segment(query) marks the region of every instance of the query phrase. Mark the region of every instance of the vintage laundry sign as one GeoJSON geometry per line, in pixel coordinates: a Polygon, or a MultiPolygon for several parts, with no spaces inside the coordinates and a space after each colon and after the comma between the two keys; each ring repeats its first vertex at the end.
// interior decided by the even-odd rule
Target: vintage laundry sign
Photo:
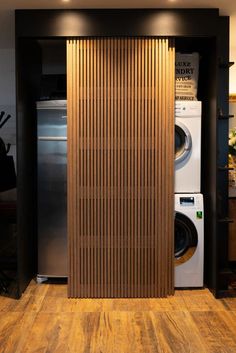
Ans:
{"type": "Polygon", "coordinates": [[[183,54],[177,52],[175,62],[175,100],[197,100],[198,77],[199,73],[199,54],[195,52],[190,54],[183,54]]]}

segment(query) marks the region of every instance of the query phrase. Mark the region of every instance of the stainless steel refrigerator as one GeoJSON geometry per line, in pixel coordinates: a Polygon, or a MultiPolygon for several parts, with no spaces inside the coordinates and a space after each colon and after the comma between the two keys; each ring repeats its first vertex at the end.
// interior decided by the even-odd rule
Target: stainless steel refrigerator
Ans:
{"type": "Polygon", "coordinates": [[[37,145],[38,151],[37,167],[38,173],[38,236],[38,274],[37,278],[39,282],[50,277],[67,277],[67,129],[66,100],[52,100],[50,101],[41,101],[37,102],[37,137],[38,141],[37,145]]]}

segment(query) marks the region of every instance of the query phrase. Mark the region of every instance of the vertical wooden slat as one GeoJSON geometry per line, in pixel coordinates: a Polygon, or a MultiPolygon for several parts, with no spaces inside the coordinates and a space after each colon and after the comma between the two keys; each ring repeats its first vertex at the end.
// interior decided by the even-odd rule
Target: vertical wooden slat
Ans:
{"type": "Polygon", "coordinates": [[[103,209],[103,175],[104,171],[103,166],[103,155],[104,151],[103,140],[103,127],[102,129],[103,123],[103,78],[103,41],[100,40],[100,50],[99,54],[100,58],[100,96],[99,100],[100,110],[99,129],[100,147],[100,162],[98,168],[99,168],[100,176],[100,181],[98,185],[98,189],[100,189],[99,196],[100,216],[100,248],[101,246],[100,253],[100,267],[101,265],[100,273],[101,277],[100,286],[100,291],[102,298],[104,295],[103,291],[104,285],[103,261],[104,257],[103,255],[104,251],[104,243],[103,222],[103,218],[104,214],[103,209]]]}
{"type": "MultiPolygon", "coordinates": [[[[117,132],[117,177],[116,184],[119,191],[121,192],[121,175],[120,154],[121,150],[120,127],[120,121],[121,123],[120,114],[120,66],[119,68],[120,62],[120,42],[118,38],[116,43],[117,47],[116,46],[117,53],[117,62],[116,60],[117,70],[116,74],[117,78],[117,95],[115,99],[116,99],[117,105],[116,110],[117,108],[116,114],[117,132]]],[[[118,259],[117,257],[118,279],[118,283],[117,294],[120,298],[121,294],[121,284],[120,261],[120,252],[121,252],[120,248],[121,246],[120,241],[122,229],[121,219],[121,193],[117,197],[117,226],[118,230],[117,239],[118,240],[117,245],[117,253],[118,259]]]]}
{"type": "Polygon", "coordinates": [[[83,209],[82,217],[83,227],[82,231],[84,247],[82,250],[84,253],[84,264],[83,262],[84,270],[84,281],[83,285],[84,289],[84,296],[88,296],[87,288],[88,276],[88,267],[87,244],[87,202],[86,204],[87,198],[86,192],[87,190],[86,186],[87,180],[87,176],[86,149],[87,117],[87,100],[85,99],[86,95],[87,81],[87,47],[86,38],[83,41],[83,66],[84,64],[83,73],[83,85],[82,89],[83,93],[83,115],[81,118],[83,121],[83,136],[82,134],[83,140],[83,163],[82,167],[83,173],[83,185],[82,190],[83,196],[83,200],[82,211],[83,209]]]}
{"type": "Polygon", "coordinates": [[[101,51],[101,43],[99,39],[97,42],[97,69],[96,67],[97,73],[97,88],[98,92],[97,97],[97,136],[98,144],[96,153],[97,157],[97,169],[98,177],[96,186],[97,196],[97,201],[98,213],[97,217],[98,221],[97,233],[98,249],[97,248],[98,260],[97,264],[98,268],[98,276],[97,280],[98,292],[98,296],[101,295],[101,274],[102,270],[101,263],[101,253],[102,249],[101,236],[101,201],[99,191],[99,187],[101,184],[101,167],[100,169],[101,163],[101,134],[100,130],[101,120],[101,72],[100,68],[101,64],[101,57],[100,59],[101,51]]]}
{"type": "Polygon", "coordinates": [[[141,217],[140,216],[141,192],[141,176],[142,168],[140,163],[141,159],[141,131],[142,127],[141,120],[142,115],[141,110],[142,107],[141,102],[142,79],[141,58],[141,44],[143,43],[139,39],[137,44],[138,72],[138,80],[137,84],[138,88],[138,107],[137,124],[138,128],[137,143],[136,141],[137,147],[138,160],[137,165],[137,199],[134,199],[134,204],[136,204],[136,209],[137,209],[135,221],[136,226],[135,229],[136,230],[135,235],[136,240],[135,245],[136,260],[135,267],[135,293],[137,293],[137,296],[140,296],[140,280],[139,282],[140,274],[140,249],[141,245],[140,226],[141,217]]]}
{"type": "MultiPolygon", "coordinates": [[[[163,69],[162,67],[163,73],[163,79],[162,77],[163,84],[162,88],[163,94],[163,105],[164,125],[163,129],[164,135],[163,133],[164,141],[166,141],[168,136],[167,111],[166,100],[167,102],[166,91],[166,81],[167,77],[166,66],[164,63],[166,64],[167,57],[166,54],[167,54],[166,49],[166,41],[164,38],[163,42],[163,69]]],[[[163,153],[163,166],[164,164],[163,173],[163,180],[164,192],[163,199],[164,203],[164,207],[166,210],[168,205],[167,205],[166,201],[167,197],[167,193],[168,179],[167,182],[164,179],[166,178],[166,174],[167,159],[168,157],[166,153],[168,147],[166,146],[167,148],[162,149],[163,153]]],[[[166,211],[164,214],[164,232],[162,233],[163,241],[163,260],[165,259],[167,255],[167,251],[168,241],[166,242],[164,238],[164,237],[166,233],[168,237],[167,228],[167,222],[168,214],[166,211]]],[[[162,274],[163,276],[163,287],[162,285],[163,290],[162,292],[164,296],[164,290],[166,290],[167,286],[167,278],[168,280],[167,267],[168,263],[167,263],[162,274]]]]}
{"type": "Polygon", "coordinates": [[[91,221],[90,202],[90,198],[89,191],[91,171],[90,168],[90,151],[89,142],[90,120],[90,89],[89,85],[90,77],[89,78],[90,57],[89,53],[90,49],[90,40],[86,40],[86,51],[85,55],[86,59],[86,84],[85,91],[86,97],[85,101],[86,107],[86,131],[85,135],[86,139],[86,177],[86,210],[87,208],[86,217],[86,232],[87,252],[86,250],[87,258],[87,282],[86,284],[87,296],[91,296],[91,289],[92,285],[91,280],[91,274],[90,270],[91,264],[90,251],[91,253],[90,240],[90,229],[91,221]]]}
{"type": "MultiPolygon", "coordinates": [[[[130,118],[134,115],[133,110],[133,103],[130,98],[131,96],[131,92],[130,87],[133,82],[133,76],[131,73],[135,72],[131,69],[131,65],[132,59],[130,53],[130,41],[125,40],[125,60],[126,64],[125,87],[125,97],[127,97],[126,102],[126,130],[127,146],[130,146],[130,148],[127,152],[127,186],[129,191],[131,188],[131,181],[132,169],[131,164],[132,158],[131,156],[133,144],[132,143],[132,134],[135,131],[131,128],[133,120],[130,118]]],[[[127,291],[126,296],[131,295],[132,297],[133,291],[133,287],[132,264],[130,260],[132,258],[132,254],[133,232],[132,230],[133,226],[132,222],[133,220],[132,207],[133,195],[131,191],[129,200],[127,200],[128,208],[129,229],[129,233],[130,235],[127,240],[127,291]],[[130,295],[128,289],[130,285],[130,295]]]]}
{"type": "Polygon", "coordinates": [[[107,87],[107,64],[106,55],[107,45],[107,41],[105,38],[103,41],[104,46],[103,61],[104,70],[103,71],[104,75],[103,90],[104,94],[103,103],[103,139],[104,143],[103,156],[103,168],[104,172],[103,183],[104,187],[103,188],[103,203],[104,207],[103,212],[104,221],[103,225],[104,225],[103,231],[104,245],[103,253],[104,259],[104,296],[107,297],[107,242],[107,209],[106,205],[107,197],[107,155],[106,157],[107,149],[106,145],[107,127],[107,109],[106,105],[107,101],[106,91],[107,87]]]}
{"type": "MultiPolygon", "coordinates": [[[[148,155],[148,224],[147,228],[148,230],[148,234],[153,234],[152,227],[152,223],[153,223],[151,215],[151,204],[152,196],[151,192],[152,186],[152,178],[153,172],[151,162],[152,150],[151,143],[152,133],[151,135],[152,123],[152,112],[151,108],[152,108],[151,104],[152,100],[152,92],[151,87],[152,83],[151,79],[152,69],[152,64],[151,60],[152,58],[151,51],[152,45],[152,41],[153,40],[149,39],[148,56],[148,65],[149,69],[148,76],[148,117],[149,117],[148,124],[149,122],[148,131],[148,139],[147,143],[148,155]]],[[[147,242],[147,253],[148,279],[147,283],[148,289],[148,294],[147,292],[148,297],[152,297],[152,285],[151,276],[152,272],[151,263],[151,239],[152,238],[148,237],[147,242]]]]}
{"type": "MultiPolygon", "coordinates": [[[[163,98],[163,106],[164,124],[163,131],[164,129],[163,140],[166,141],[167,139],[168,134],[167,113],[167,108],[166,103],[167,99],[166,94],[166,80],[167,76],[166,69],[166,65],[163,64],[163,98]]],[[[163,180],[164,192],[163,197],[164,207],[166,210],[168,205],[167,205],[166,201],[167,197],[167,190],[168,180],[166,183],[166,175],[167,157],[168,159],[166,152],[167,148],[163,148],[165,149],[162,149],[163,155],[163,167],[164,165],[162,176],[163,174],[163,180]]],[[[164,238],[164,237],[166,233],[168,237],[167,228],[167,223],[168,213],[166,212],[164,213],[163,244],[163,260],[166,258],[167,254],[167,243],[164,238]]],[[[164,297],[164,291],[166,291],[167,286],[167,282],[168,276],[167,271],[168,263],[165,264],[167,265],[163,267],[164,271],[162,273],[163,278],[162,280],[163,282],[162,289],[163,287],[162,294],[164,297]]],[[[164,38],[163,43],[163,63],[167,64],[166,63],[167,58],[166,55],[166,41],[164,38]]]]}
{"type": "MultiPolygon", "coordinates": [[[[114,132],[114,57],[113,55],[114,51],[113,47],[114,45],[114,41],[110,39],[110,53],[109,57],[110,61],[110,104],[111,120],[110,124],[111,128],[110,133],[111,158],[110,173],[111,173],[110,180],[111,193],[113,194],[114,181],[115,171],[115,165],[114,160],[115,156],[114,149],[114,139],[115,141],[114,132]]],[[[115,278],[116,264],[115,241],[114,236],[115,238],[115,208],[114,206],[116,202],[113,195],[111,198],[111,238],[110,243],[111,241],[111,297],[115,297],[115,278]]]]}
{"type": "MultiPolygon", "coordinates": [[[[154,78],[154,84],[155,96],[154,103],[155,101],[154,108],[155,123],[154,138],[154,183],[155,187],[154,190],[156,190],[154,198],[155,201],[154,204],[154,250],[155,248],[154,255],[154,296],[156,292],[156,288],[159,288],[160,283],[159,280],[159,267],[157,263],[157,259],[159,259],[159,255],[160,249],[158,245],[157,238],[157,227],[158,223],[157,223],[159,215],[159,206],[158,208],[159,200],[159,194],[158,192],[159,188],[159,184],[158,182],[160,173],[159,175],[160,168],[158,168],[158,160],[160,148],[159,150],[158,147],[159,142],[158,137],[159,116],[158,101],[159,93],[157,88],[158,82],[158,69],[159,65],[155,65],[154,78]]],[[[154,38],[154,63],[158,62],[158,53],[159,49],[158,44],[158,40],[154,38]]]]}
{"type": "MultiPolygon", "coordinates": [[[[113,81],[114,87],[114,143],[114,149],[115,153],[114,160],[114,171],[115,169],[114,178],[114,187],[118,185],[118,150],[119,146],[118,135],[118,131],[117,108],[117,39],[113,39],[114,47],[114,72],[113,77],[114,77],[113,81]]],[[[114,266],[118,270],[114,272],[115,277],[114,280],[115,288],[114,292],[115,296],[119,296],[119,265],[118,261],[119,243],[119,219],[118,215],[119,209],[119,201],[118,196],[119,198],[118,192],[117,195],[114,195],[115,200],[114,215],[115,219],[114,238],[113,240],[115,252],[115,262],[114,266]]]]}
{"type": "MultiPolygon", "coordinates": [[[[82,187],[83,183],[83,171],[81,167],[82,163],[83,154],[82,141],[81,137],[83,133],[83,127],[82,125],[83,121],[78,118],[76,123],[74,117],[71,122],[73,130],[75,130],[75,124],[78,124],[78,136],[79,140],[78,143],[79,146],[78,151],[77,172],[78,178],[77,183],[77,189],[75,195],[77,202],[77,216],[78,228],[77,232],[78,236],[77,237],[77,241],[79,246],[79,250],[77,256],[79,255],[79,270],[80,276],[78,279],[78,285],[82,290],[81,286],[82,282],[80,277],[83,276],[82,266],[83,268],[83,253],[81,247],[81,243],[83,243],[83,200],[78,197],[78,191],[82,187]]],[[[77,74],[78,76],[78,112],[79,116],[83,116],[83,105],[81,85],[82,81],[83,63],[81,56],[82,56],[82,47],[81,43],[74,42],[75,51],[77,49],[78,63],[79,65],[77,74]]],[[[74,208],[73,213],[73,219],[76,219],[75,215],[76,211],[74,208]]],[[[68,156],[68,162],[70,161],[69,154],[68,156]]],[[[68,119],[71,118],[68,113],[68,119]]],[[[69,121],[68,122],[68,127],[70,126],[69,121]]],[[[68,135],[68,143],[70,139],[68,135]]],[[[68,184],[68,189],[70,189],[69,186],[68,184]]],[[[72,141],[72,142],[74,146],[74,142],[72,141]]],[[[73,250],[76,252],[76,249],[73,250]]],[[[68,97],[67,100],[68,103],[68,97]]]]}
{"type": "Polygon", "coordinates": [[[107,249],[107,274],[108,278],[107,283],[108,283],[107,290],[107,296],[111,298],[111,273],[113,270],[111,264],[111,199],[112,197],[110,183],[110,164],[111,162],[110,157],[110,153],[111,149],[110,142],[111,131],[110,128],[111,122],[110,99],[110,66],[111,62],[110,57],[110,39],[108,39],[107,42],[107,85],[106,83],[107,89],[107,97],[106,95],[107,103],[107,138],[106,136],[107,142],[107,187],[108,191],[107,204],[107,216],[108,220],[107,229],[108,238],[107,249]]]}
{"type": "MultiPolygon", "coordinates": [[[[161,65],[162,59],[162,44],[160,39],[158,42],[158,63],[159,61],[158,70],[157,84],[158,98],[158,116],[157,139],[157,146],[158,152],[159,150],[158,157],[156,163],[158,170],[158,179],[157,177],[158,188],[157,192],[158,196],[158,204],[163,206],[162,192],[161,187],[162,189],[162,168],[159,168],[158,166],[163,164],[162,153],[162,148],[158,148],[158,147],[163,145],[162,136],[163,132],[161,128],[162,128],[162,119],[164,119],[162,112],[162,93],[161,89],[162,89],[161,85],[162,81],[162,69],[161,65]]],[[[162,242],[162,234],[163,233],[159,234],[159,230],[163,228],[163,221],[161,209],[157,205],[158,218],[157,216],[158,221],[156,230],[157,244],[159,250],[156,264],[158,269],[158,295],[162,297],[162,293],[161,289],[162,285],[162,267],[158,264],[163,262],[162,255],[163,255],[162,242]]]]}
{"type": "MultiPolygon", "coordinates": [[[[78,83],[79,79],[78,64],[79,64],[77,56],[78,54],[77,45],[75,45],[74,48],[73,62],[73,66],[75,67],[76,74],[73,78],[73,87],[75,87],[73,97],[73,108],[74,112],[73,115],[78,116],[79,109],[79,105],[77,104],[78,96],[78,83]]],[[[73,173],[75,180],[76,178],[75,194],[74,196],[76,201],[76,205],[77,211],[78,209],[78,200],[76,194],[77,196],[77,188],[79,184],[79,176],[77,172],[77,168],[79,157],[79,152],[76,146],[72,145],[72,147],[75,151],[74,150],[75,166],[77,167],[73,168],[73,173]]],[[[78,141],[79,137],[79,135],[78,118],[75,122],[75,127],[73,131],[73,141],[74,139],[78,141]]],[[[79,262],[79,260],[77,256],[74,256],[74,268],[75,272],[79,273],[80,269],[79,262]]],[[[79,216],[73,221],[77,223],[75,223],[75,234],[77,234],[79,228],[80,222],[79,216]]],[[[76,254],[76,250],[78,247],[78,237],[75,237],[74,242],[74,249],[73,251],[74,255],[76,254]]],[[[79,285],[78,280],[78,276],[75,280],[74,285],[76,289],[79,285]]],[[[78,211],[77,212],[78,215],[78,211]]]]}
{"type": "MultiPolygon", "coordinates": [[[[93,40],[90,40],[90,64],[89,71],[90,81],[89,85],[90,91],[90,130],[89,134],[90,156],[90,168],[91,172],[90,179],[90,190],[94,190],[94,178],[95,174],[93,161],[94,145],[94,136],[95,138],[94,129],[95,125],[94,120],[94,79],[93,70],[94,62],[93,64],[94,52],[94,44],[93,40]]],[[[93,238],[94,232],[94,193],[90,192],[90,212],[91,216],[90,233],[91,265],[91,292],[89,296],[94,297],[95,280],[94,275],[94,267],[95,269],[94,260],[94,236],[93,238]]]]}
{"type": "Polygon", "coordinates": [[[68,40],[67,50],[68,126],[68,242],[69,270],[68,293],[69,297],[162,297],[173,293],[173,224],[174,124],[174,45],[171,39],[145,38],[100,38],[90,39],[68,40]]]}
{"type": "Polygon", "coordinates": [[[122,228],[121,226],[120,247],[120,270],[121,274],[120,285],[120,294],[122,298],[124,295],[125,284],[124,267],[124,252],[125,250],[124,243],[125,225],[126,227],[125,218],[125,200],[126,196],[125,187],[125,163],[124,159],[125,151],[125,136],[124,117],[123,94],[124,96],[123,87],[123,77],[124,71],[122,55],[123,40],[119,38],[119,50],[120,56],[119,60],[120,62],[119,66],[120,72],[120,82],[119,87],[120,91],[119,95],[120,109],[120,138],[121,142],[120,155],[121,175],[120,173],[121,183],[121,196],[122,194],[120,206],[121,218],[121,222],[122,228]]]}
{"type": "MultiPolygon", "coordinates": [[[[169,55],[169,71],[168,69],[170,86],[169,95],[168,108],[169,106],[169,117],[173,117],[175,113],[174,110],[175,89],[174,91],[175,83],[175,52],[174,39],[169,40],[169,49],[168,47],[169,55]]],[[[174,218],[169,223],[169,228],[168,232],[169,236],[169,252],[168,257],[170,258],[169,265],[169,280],[168,293],[174,295],[174,289],[173,285],[174,281],[174,243],[173,239],[174,229],[174,218]]],[[[174,165],[173,161],[169,160],[169,164],[168,168],[169,172],[168,176],[169,184],[169,188],[168,193],[169,199],[168,203],[170,208],[174,213],[174,185],[171,181],[174,173],[174,165]]],[[[174,151],[174,138],[175,134],[174,129],[174,124],[171,124],[170,127],[172,131],[171,135],[173,144],[168,144],[169,150],[169,155],[173,156],[175,152],[174,151]]]]}
{"type": "Polygon", "coordinates": [[[128,85],[128,100],[129,114],[128,118],[129,122],[129,133],[130,139],[127,143],[131,145],[130,157],[131,161],[128,166],[130,175],[129,187],[132,191],[131,192],[130,206],[131,222],[132,226],[130,248],[130,257],[129,259],[131,275],[131,286],[130,293],[132,297],[135,296],[136,291],[135,288],[135,270],[137,267],[136,247],[135,242],[137,235],[135,231],[137,206],[135,200],[135,189],[137,190],[137,158],[135,155],[136,150],[135,146],[135,142],[137,139],[137,74],[137,40],[135,39],[130,40],[132,41],[128,41],[128,59],[129,57],[128,65],[128,69],[130,72],[130,81],[128,85]],[[135,99],[131,99],[134,94],[135,99]],[[132,92],[131,87],[133,87],[133,91],[132,92]],[[132,71],[132,67],[134,68],[132,71]],[[132,189],[132,185],[134,186],[132,189]]]}
{"type": "MultiPolygon", "coordinates": [[[[154,146],[156,120],[155,117],[155,106],[156,106],[154,97],[155,95],[155,76],[156,72],[155,57],[155,41],[156,40],[152,39],[151,52],[152,50],[152,60],[151,83],[151,109],[152,111],[151,116],[152,124],[151,139],[152,163],[151,167],[152,169],[152,173],[151,186],[155,185],[155,175],[156,171],[155,164],[155,154],[156,152],[154,146]]],[[[151,249],[151,256],[150,254],[151,260],[151,297],[155,297],[155,277],[156,273],[155,262],[155,225],[155,200],[156,198],[155,193],[153,193],[151,188],[151,213],[150,215],[152,222],[151,234],[153,235],[150,243],[151,249]]]]}
{"type": "Polygon", "coordinates": [[[145,144],[146,146],[147,132],[148,119],[147,110],[147,98],[148,72],[147,57],[147,53],[148,39],[145,39],[144,42],[144,95],[143,99],[144,105],[143,128],[143,166],[144,164],[143,182],[144,196],[142,201],[143,211],[143,232],[142,237],[143,241],[143,245],[142,249],[143,255],[142,254],[143,260],[143,265],[144,271],[142,271],[143,273],[143,281],[141,287],[142,292],[142,296],[147,296],[146,289],[146,277],[147,273],[146,262],[146,239],[147,237],[145,236],[147,232],[146,227],[147,223],[147,207],[146,203],[147,199],[147,150],[145,144]]]}
{"type": "MultiPolygon", "coordinates": [[[[68,216],[67,220],[68,240],[68,266],[70,273],[73,273],[73,268],[72,264],[73,254],[72,255],[73,247],[73,240],[75,236],[73,229],[73,216],[74,214],[73,209],[74,203],[72,199],[74,183],[68,187],[68,203],[67,208],[68,216]]],[[[72,104],[72,97],[69,93],[67,100],[68,129],[67,130],[68,139],[67,146],[68,159],[67,170],[68,181],[73,179],[72,174],[72,168],[73,164],[72,157],[72,144],[73,140],[71,134],[73,126],[73,122],[71,120],[69,123],[69,119],[73,119],[72,104]]],[[[68,39],[67,44],[67,65],[72,67],[72,41],[68,39]]],[[[73,73],[74,75],[74,70],[68,70],[67,77],[67,88],[70,93],[73,91],[72,78],[73,73]]],[[[73,296],[75,292],[73,286],[73,276],[68,276],[68,295],[69,297],[73,296]]]]}
{"type": "Polygon", "coordinates": [[[97,182],[97,176],[98,172],[97,167],[97,154],[98,144],[97,121],[97,93],[98,89],[97,84],[97,74],[96,70],[97,64],[97,41],[93,39],[93,69],[94,91],[93,96],[94,104],[94,114],[93,121],[94,123],[91,138],[94,140],[93,155],[94,181],[93,185],[94,219],[93,236],[94,248],[94,297],[97,297],[98,280],[98,267],[97,263],[98,255],[98,243],[97,238],[98,234],[97,229],[98,231],[97,208],[97,194],[96,190],[97,182]]]}

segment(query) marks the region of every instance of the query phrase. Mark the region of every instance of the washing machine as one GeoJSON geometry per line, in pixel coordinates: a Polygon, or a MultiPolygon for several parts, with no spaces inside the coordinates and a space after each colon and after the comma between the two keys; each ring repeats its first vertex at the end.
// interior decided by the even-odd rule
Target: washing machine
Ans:
{"type": "Polygon", "coordinates": [[[174,233],[175,241],[175,287],[202,287],[203,285],[204,248],[204,215],[203,194],[175,194],[175,235],[174,233]]]}
{"type": "Polygon", "coordinates": [[[200,193],[201,163],[201,101],[176,101],[175,106],[175,193],[200,193]]]}

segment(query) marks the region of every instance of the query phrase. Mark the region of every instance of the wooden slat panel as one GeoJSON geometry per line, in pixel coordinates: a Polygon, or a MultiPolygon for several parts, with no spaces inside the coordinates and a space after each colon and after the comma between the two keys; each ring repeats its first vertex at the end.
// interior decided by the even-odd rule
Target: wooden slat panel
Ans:
{"type": "Polygon", "coordinates": [[[173,293],[173,202],[174,120],[174,44],[169,39],[145,38],[105,38],[101,39],[87,39],[69,40],[67,45],[68,81],[68,221],[69,243],[69,286],[68,293],[70,297],[162,297],[173,293]]]}
{"type": "MultiPolygon", "coordinates": [[[[169,40],[169,46],[168,50],[169,54],[169,63],[168,72],[170,88],[171,87],[175,86],[175,54],[174,39],[169,40]]],[[[167,179],[169,180],[168,187],[168,203],[169,207],[173,207],[172,209],[174,213],[174,185],[171,181],[174,174],[174,165],[170,159],[168,159],[167,173],[167,179]]],[[[168,262],[169,268],[169,273],[168,292],[173,295],[174,293],[173,282],[174,284],[174,256],[170,255],[174,254],[174,242],[169,239],[169,251],[168,256],[170,256],[170,262],[168,262]]],[[[169,99],[167,103],[168,107],[168,116],[173,117],[175,113],[174,110],[174,105],[173,103],[175,98],[174,89],[168,90],[167,88],[167,92],[169,99]]],[[[170,131],[170,135],[172,136],[172,144],[167,145],[169,150],[168,155],[173,157],[175,152],[174,149],[174,138],[175,134],[174,129],[174,125],[170,123],[169,127],[170,131]]],[[[168,232],[170,238],[174,233],[174,220],[167,220],[169,227],[168,232]]]]}

